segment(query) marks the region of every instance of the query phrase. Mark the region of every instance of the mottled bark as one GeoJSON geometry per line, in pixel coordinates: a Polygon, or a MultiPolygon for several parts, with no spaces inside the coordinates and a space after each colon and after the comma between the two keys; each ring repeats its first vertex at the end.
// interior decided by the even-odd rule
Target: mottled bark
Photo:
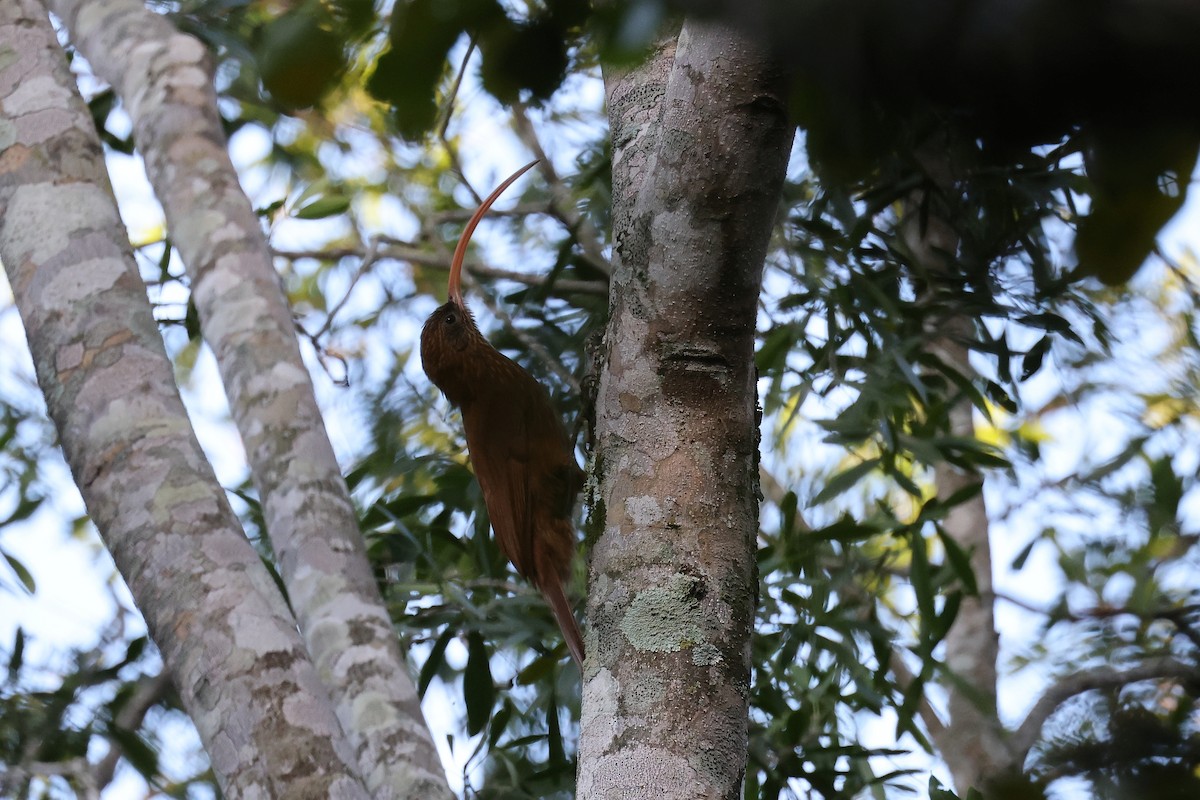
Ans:
{"type": "MultiPolygon", "coordinates": [[[[948,719],[943,727],[929,728],[959,792],[965,795],[971,787],[983,789],[995,776],[1007,777],[1013,766],[1005,732],[997,714],[997,666],[1000,642],[994,623],[994,594],[988,516],[982,492],[954,507],[942,522],[945,532],[969,557],[978,593],[963,599],[953,624],[945,638],[945,666],[950,675],[942,682],[947,695],[948,719]]],[[[945,212],[945,194],[954,191],[953,174],[942,153],[930,147],[921,162],[937,189],[916,193],[910,199],[903,230],[905,243],[916,261],[934,283],[952,279],[959,238],[945,212]]],[[[930,322],[931,337],[925,348],[969,381],[976,378],[965,342],[973,338],[973,321],[964,315],[955,315],[930,322]]],[[[983,475],[943,462],[934,467],[938,497],[944,499],[970,485],[981,483],[983,475]]],[[[970,399],[961,396],[950,409],[950,435],[968,438],[976,436],[970,399]]]]}
{"type": "Polygon", "coordinates": [[[356,750],[362,773],[373,794],[383,799],[448,797],[450,793],[396,635],[374,580],[349,496],[317,405],[311,379],[302,361],[291,316],[260,224],[231,164],[216,105],[209,60],[202,43],[174,29],[164,17],[147,11],[139,0],[52,0],[50,6],[66,23],[72,40],[100,76],[113,85],[131,116],[148,175],[163,206],[171,237],[187,268],[204,338],[213,348],[262,503],[267,529],[304,638],[356,750]]]}
{"type": "Polygon", "coordinates": [[[599,536],[593,543],[588,610],[588,660],[584,683],[578,797],[583,798],[739,798],[746,768],[750,636],[756,607],[757,433],[753,355],[756,309],[764,258],[793,135],[783,108],[784,76],[756,48],[724,28],[688,21],[675,42],[665,42],[641,67],[606,78],[613,146],[614,251],[607,368],[602,375],[597,410],[597,490],[592,515],[599,536]]]}
{"type": "Polygon", "coordinates": [[[0,3],[0,253],[24,324],[38,377],[70,467],[91,516],[135,598],[204,743],[225,797],[367,798],[351,749],[284,602],[245,536],[192,431],[105,173],[102,148],[44,9],[33,0],[0,3]]]}

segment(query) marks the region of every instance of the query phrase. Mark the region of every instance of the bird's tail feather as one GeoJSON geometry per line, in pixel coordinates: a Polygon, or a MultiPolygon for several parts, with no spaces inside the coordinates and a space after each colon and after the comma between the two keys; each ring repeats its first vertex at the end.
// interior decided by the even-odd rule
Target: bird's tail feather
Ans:
{"type": "Polygon", "coordinates": [[[582,672],[585,652],[582,636],[570,603],[565,593],[562,580],[555,575],[542,586],[542,591],[563,634],[569,649],[582,672]]]}

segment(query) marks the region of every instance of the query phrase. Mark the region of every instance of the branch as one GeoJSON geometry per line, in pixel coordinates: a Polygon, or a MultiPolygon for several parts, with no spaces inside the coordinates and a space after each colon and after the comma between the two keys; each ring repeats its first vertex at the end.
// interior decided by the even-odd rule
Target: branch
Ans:
{"type": "Polygon", "coordinates": [[[1009,603],[1031,612],[1049,617],[1054,616],[1056,621],[1079,622],[1090,620],[1109,619],[1120,616],[1131,616],[1141,620],[1164,620],[1171,623],[1181,635],[1187,638],[1200,652],[1200,632],[1188,624],[1187,617],[1200,611],[1200,606],[1193,604],[1178,607],[1153,610],[1137,610],[1119,606],[1096,606],[1076,612],[1069,610],[1047,609],[1012,595],[1000,592],[992,592],[991,595],[997,600],[1009,603]]]}
{"type": "MultiPolygon", "coordinates": [[[[479,279],[506,280],[532,287],[546,287],[556,295],[582,294],[606,297],[608,292],[607,282],[599,281],[589,281],[562,279],[551,281],[542,276],[491,267],[474,261],[467,261],[464,265],[465,272],[479,279]]],[[[374,245],[374,261],[370,262],[371,266],[380,261],[393,260],[448,271],[450,266],[450,254],[436,254],[414,245],[381,237],[374,245]]],[[[272,249],[275,256],[292,260],[307,258],[330,260],[351,257],[366,259],[371,255],[371,246],[367,248],[343,247],[320,250],[302,250],[272,249]]],[[[362,277],[364,271],[361,266],[351,285],[362,277]]],[[[340,302],[334,311],[342,307],[340,302]]]]}
{"type": "MultiPolygon", "coordinates": [[[[148,711],[163,699],[172,687],[169,671],[165,667],[157,676],[144,676],[138,680],[137,688],[112,722],[113,727],[132,732],[137,731],[141,726],[148,711]]],[[[102,789],[112,781],[117,764],[123,754],[120,744],[109,736],[109,750],[105,755],[90,771],[94,785],[102,789]]]]}
{"type": "Polygon", "coordinates": [[[1083,671],[1066,677],[1048,688],[1034,705],[1010,740],[1021,764],[1029,751],[1040,737],[1043,726],[1052,714],[1066,701],[1087,691],[1117,688],[1141,681],[1172,678],[1184,681],[1194,681],[1200,679],[1200,670],[1197,666],[1171,658],[1158,658],[1149,660],[1138,666],[1123,670],[1105,666],[1083,671]]]}
{"type": "Polygon", "coordinates": [[[577,211],[565,185],[553,167],[527,114],[525,105],[519,101],[512,104],[514,127],[518,136],[539,160],[539,170],[547,180],[552,202],[552,211],[576,238],[585,259],[592,266],[606,276],[610,276],[612,271],[611,263],[604,256],[599,244],[601,237],[589,220],[577,211]]]}

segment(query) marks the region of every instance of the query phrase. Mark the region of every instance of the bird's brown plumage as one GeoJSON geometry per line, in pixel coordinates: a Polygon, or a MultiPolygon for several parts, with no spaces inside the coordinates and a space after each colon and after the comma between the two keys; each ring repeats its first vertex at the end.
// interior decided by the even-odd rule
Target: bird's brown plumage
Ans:
{"type": "Polygon", "coordinates": [[[492,347],[481,334],[461,295],[460,276],[467,243],[480,219],[509,184],[534,165],[534,161],[507,179],[482,203],[465,228],[452,260],[449,282],[449,301],[435,310],[425,323],[421,337],[422,366],[430,379],[461,412],[472,466],[479,481],[499,548],[522,576],[531,581],[545,596],[575,659],[582,666],[584,654],[582,638],[564,589],[575,547],[572,510],[584,476],[575,461],[573,448],[545,388],[517,364],[492,347]]]}

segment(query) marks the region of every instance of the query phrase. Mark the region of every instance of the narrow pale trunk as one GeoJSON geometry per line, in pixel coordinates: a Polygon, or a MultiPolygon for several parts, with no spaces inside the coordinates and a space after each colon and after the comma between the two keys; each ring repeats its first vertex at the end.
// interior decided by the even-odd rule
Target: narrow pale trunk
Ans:
{"type": "Polygon", "coordinates": [[[5,137],[0,168],[0,252],[27,335],[37,375],[69,465],[89,513],[127,583],[172,674],[185,709],[196,724],[225,798],[365,799],[369,796],[357,773],[356,759],[284,601],[243,532],[193,433],[108,183],[101,145],[45,11],[35,0],[0,3],[0,129],[5,137]]]}
{"type": "MultiPolygon", "coordinates": [[[[969,557],[979,594],[964,598],[954,622],[945,639],[945,666],[950,675],[942,682],[947,694],[948,718],[942,728],[931,732],[960,792],[964,796],[972,787],[983,790],[997,779],[1005,780],[1013,766],[1005,732],[997,715],[997,663],[999,656],[999,640],[994,621],[994,597],[989,522],[982,492],[955,507],[942,522],[945,531],[969,557]]],[[[922,268],[936,280],[950,280],[960,239],[947,218],[942,193],[954,192],[953,177],[944,155],[929,147],[920,159],[937,189],[916,193],[909,199],[903,233],[906,245],[922,268]]],[[[969,381],[976,378],[964,341],[974,337],[972,319],[959,315],[937,320],[930,327],[937,331],[925,348],[969,381]]],[[[983,476],[944,462],[935,467],[938,498],[945,499],[967,486],[982,482],[983,476]]],[[[961,396],[950,410],[950,435],[971,438],[975,436],[971,400],[961,396]]]]}
{"type": "Polygon", "coordinates": [[[397,637],[375,583],[354,512],[296,340],[295,328],[262,228],[231,164],[217,106],[208,53],[199,41],[176,30],[164,16],[148,11],[141,0],[50,0],[51,9],[65,22],[72,40],[102,78],[111,83],[133,119],[135,136],[148,176],[163,207],[171,238],[187,270],[204,337],[213,349],[262,504],[266,527],[303,637],[357,753],[358,764],[372,793],[379,798],[449,798],[450,793],[397,637]]]}
{"type": "Polygon", "coordinates": [[[756,311],[764,259],[793,135],[784,112],[784,77],[755,46],[724,28],[688,21],[675,41],[664,42],[649,60],[632,72],[606,75],[613,153],[614,264],[606,365],[597,406],[597,453],[587,630],[588,658],[584,681],[578,798],[605,798],[739,798],[746,767],[750,639],[757,598],[755,546],[758,527],[756,378],[753,360],[756,311]]]}

